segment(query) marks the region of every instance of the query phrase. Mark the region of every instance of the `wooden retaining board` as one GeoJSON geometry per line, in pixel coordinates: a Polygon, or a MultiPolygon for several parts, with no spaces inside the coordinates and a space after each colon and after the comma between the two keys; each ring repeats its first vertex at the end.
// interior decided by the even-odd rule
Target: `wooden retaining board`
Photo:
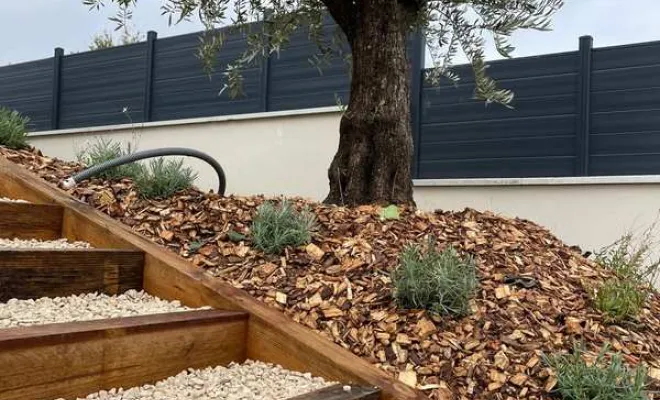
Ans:
{"type": "Polygon", "coordinates": [[[63,211],[62,207],[54,205],[20,203],[0,202],[0,238],[11,239],[28,239],[51,240],[61,238],[61,234],[63,217],[63,211]]]}
{"type": "Polygon", "coordinates": [[[377,388],[362,386],[347,386],[345,390],[345,385],[338,384],[291,398],[287,400],[377,400],[380,396],[380,392],[377,388]]]}
{"type": "Polygon", "coordinates": [[[368,362],[309,329],[291,320],[283,314],[253,298],[249,294],[207,274],[181,257],[134,233],[126,226],[88,205],[74,199],[66,193],[50,185],[23,168],[0,158],[0,188],[10,187],[16,197],[35,200],[64,206],[63,235],[71,240],[84,240],[97,247],[137,249],[145,252],[144,277],[144,289],[151,294],[164,299],[178,300],[189,306],[210,305],[217,308],[246,311],[250,313],[247,344],[247,358],[275,363],[292,370],[305,371],[332,381],[377,387],[381,390],[381,399],[394,400],[429,399],[423,393],[400,382],[368,362]]]}
{"type": "Polygon", "coordinates": [[[247,313],[210,310],[202,310],[113,319],[13,328],[0,330],[0,397],[4,400],[52,400],[58,398],[86,397],[89,393],[121,387],[126,388],[152,383],[177,374],[187,368],[203,368],[209,366],[226,365],[232,361],[243,362],[246,356],[246,334],[248,317],[247,313]]]}
{"type": "Polygon", "coordinates": [[[84,249],[49,250],[39,249],[26,249],[8,250],[0,249],[0,303],[12,298],[25,299],[44,297],[59,297],[94,292],[104,293],[110,295],[120,294],[130,289],[141,290],[143,282],[143,273],[144,255],[141,251],[129,250],[84,249]]]}

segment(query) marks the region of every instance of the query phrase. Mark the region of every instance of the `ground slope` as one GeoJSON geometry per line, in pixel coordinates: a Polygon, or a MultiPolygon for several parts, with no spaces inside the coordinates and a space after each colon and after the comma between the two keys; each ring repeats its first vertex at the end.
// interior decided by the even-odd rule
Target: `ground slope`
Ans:
{"type": "MultiPolygon", "coordinates": [[[[618,325],[606,323],[603,315],[592,307],[590,293],[611,273],[581,256],[579,250],[565,245],[545,229],[529,221],[474,211],[423,213],[404,209],[399,220],[381,222],[377,207],[342,208],[296,200],[296,205],[309,207],[317,216],[320,226],[311,246],[288,250],[283,257],[266,256],[252,248],[249,241],[230,241],[227,231],[249,234],[249,227],[257,206],[264,201],[264,197],[220,197],[191,190],[161,202],[140,200],[128,180],[108,183],[93,179],[72,190],[71,194],[132,227],[135,231],[185,257],[208,272],[249,293],[323,335],[437,399],[466,399],[549,398],[556,381],[542,361],[542,355],[571,350],[576,341],[582,341],[595,353],[605,343],[622,352],[628,365],[649,364],[652,376],[660,376],[660,299],[654,294],[637,320],[618,325]],[[471,315],[461,319],[433,316],[425,312],[398,309],[392,297],[391,271],[397,266],[399,253],[405,244],[421,241],[431,233],[443,243],[475,257],[479,269],[480,289],[473,303],[471,315]],[[530,288],[504,283],[505,276],[530,276],[537,285],[530,288]]],[[[36,150],[18,152],[0,148],[0,154],[55,184],[80,169],[79,165],[41,156],[36,150]]],[[[651,391],[660,388],[660,382],[651,379],[651,391]]]]}

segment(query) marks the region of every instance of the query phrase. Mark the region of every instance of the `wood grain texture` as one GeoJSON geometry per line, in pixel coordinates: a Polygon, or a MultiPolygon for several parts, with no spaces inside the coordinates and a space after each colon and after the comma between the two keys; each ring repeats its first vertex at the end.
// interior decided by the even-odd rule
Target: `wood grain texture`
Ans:
{"type": "Polygon", "coordinates": [[[51,240],[61,238],[63,215],[63,211],[62,207],[54,205],[35,204],[0,202],[0,238],[9,238],[51,240]]]}
{"type": "Polygon", "coordinates": [[[66,208],[63,224],[68,234],[77,231],[75,227],[84,227],[84,234],[78,233],[78,239],[85,240],[93,236],[103,246],[124,246],[145,251],[144,287],[147,292],[165,299],[177,299],[190,306],[210,305],[220,309],[243,310],[250,314],[248,333],[247,357],[254,359],[275,362],[286,368],[309,372],[327,379],[344,383],[375,386],[382,390],[381,399],[428,399],[423,393],[400,382],[368,362],[309,329],[291,320],[283,314],[258,301],[245,292],[210,276],[181,257],[164,249],[147,239],[132,232],[126,227],[91,207],[72,198],[64,192],[49,185],[22,168],[0,158],[0,180],[9,175],[22,184],[22,191],[36,197],[42,197],[66,208]]]}
{"type": "MultiPolygon", "coordinates": [[[[55,204],[54,201],[47,192],[29,190],[25,190],[24,182],[21,181],[21,176],[8,174],[3,174],[3,177],[0,181],[0,196],[9,198],[26,200],[32,203],[41,204],[55,204]]],[[[11,163],[3,158],[1,161],[5,163],[11,163]]],[[[29,174],[34,177],[36,175],[29,174]]]]}
{"type": "Polygon", "coordinates": [[[4,400],[50,400],[61,397],[68,398],[84,397],[90,393],[115,387],[127,388],[157,381],[177,374],[187,368],[200,368],[244,361],[246,353],[247,314],[210,310],[173,313],[105,320],[6,329],[0,331],[0,363],[2,370],[0,377],[0,397],[4,400]]]}
{"type": "Polygon", "coordinates": [[[6,301],[11,298],[26,299],[44,297],[58,297],[93,292],[104,293],[110,295],[119,294],[131,289],[142,290],[143,272],[144,254],[140,251],[122,250],[79,249],[59,250],[21,249],[19,250],[0,250],[0,301],[6,301]]]}
{"type": "Polygon", "coordinates": [[[288,400],[377,400],[380,396],[380,392],[377,388],[362,386],[350,386],[350,390],[344,390],[344,385],[338,384],[291,398],[288,400]]]}

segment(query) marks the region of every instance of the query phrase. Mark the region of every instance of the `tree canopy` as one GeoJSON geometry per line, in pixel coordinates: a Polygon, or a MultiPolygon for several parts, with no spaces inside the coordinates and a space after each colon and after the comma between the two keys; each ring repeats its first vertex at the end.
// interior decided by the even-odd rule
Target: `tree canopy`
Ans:
{"type": "MultiPolygon", "coordinates": [[[[212,71],[216,67],[214,57],[221,48],[224,41],[223,33],[214,29],[229,26],[243,32],[250,23],[263,20],[268,15],[268,30],[248,33],[248,45],[242,55],[226,67],[227,85],[234,94],[240,94],[241,70],[267,54],[280,51],[288,42],[290,34],[303,27],[309,29],[309,35],[319,47],[319,52],[312,60],[319,65],[336,55],[351,56],[344,53],[340,43],[343,35],[350,37],[356,30],[357,22],[355,16],[359,0],[165,0],[162,6],[162,12],[171,25],[197,18],[204,26],[208,33],[200,44],[199,55],[206,71],[212,71]],[[323,34],[323,15],[330,14],[338,25],[337,33],[330,39],[323,34]]],[[[499,88],[486,72],[485,50],[490,38],[500,56],[510,57],[515,49],[510,43],[510,36],[519,29],[549,30],[552,15],[563,6],[564,0],[394,0],[411,10],[408,29],[424,33],[433,64],[427,78],[437,84],[443,78],[456,83],[460,78],[450,70],[458,53],[463,53],[472,65],[476,81],[475,97],[489,102],[508,103],[513,99],[513,92],[499,88]]],[[[116,16],[109,18],[117,24],[117,29],[125,29],[127,22],[131,20],[130,8],[138,4],[138,0],[109,0],[117,5],[119,9],[116,16]]],[[[97,9],[104,6],[107,0],[82,0],[85,5],[97,9]]]]}

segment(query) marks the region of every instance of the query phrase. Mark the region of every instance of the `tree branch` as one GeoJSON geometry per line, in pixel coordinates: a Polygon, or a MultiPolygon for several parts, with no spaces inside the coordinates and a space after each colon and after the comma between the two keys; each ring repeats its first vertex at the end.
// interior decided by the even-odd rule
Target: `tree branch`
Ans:
{"type": "Polygon", "coordinates": [[[345,34],[350,44],[356,23],[355,8],[352,0],[322,0],[323,3],[327,8],[330,14],[345,34]]]}

